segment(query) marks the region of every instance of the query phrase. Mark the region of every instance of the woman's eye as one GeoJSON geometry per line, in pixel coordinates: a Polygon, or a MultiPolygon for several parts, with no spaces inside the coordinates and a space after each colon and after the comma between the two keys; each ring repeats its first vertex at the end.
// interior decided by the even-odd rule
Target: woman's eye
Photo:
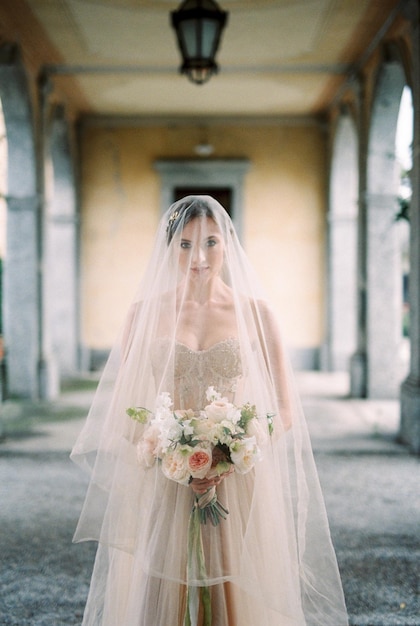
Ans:
{"type": "Polygon", "coordinates": [[[191,244],[188,242],[184,242],[186,241],[182,242],[181,243],[180,245],[182,249],[189,249],[191,248],[191,244]]]}
{"type": "Polygon", "coordinates": [[[217,243],[217,241],[213,239],[209,239],[211,240],[208,240],[207,245],[208,247],[212,247],[216,245],[217,243]]]}

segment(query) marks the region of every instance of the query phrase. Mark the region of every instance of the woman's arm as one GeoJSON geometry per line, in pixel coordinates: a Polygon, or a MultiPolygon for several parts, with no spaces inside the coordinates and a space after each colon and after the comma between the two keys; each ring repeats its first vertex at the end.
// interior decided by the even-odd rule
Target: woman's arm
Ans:
{"type": "Polygon", "coordinates": [[[134,326],[135,326],[134,322],[140,307],[140,303],[135,303],[130,306],[125,323],[122,334],[121,343],[121,362],[124,363],[127,359],[131,346],[133,338],[134,326]]]}
{"type": "Polygon", "coordinates": [[[260,342],[269,373],[276,392],[278,403],[280,410],[280,416],[284,430],[289,430],[292,426],[292,412],[290,383],[287,381],[291,378],[287,374],[287,365],[281,337],[277,321],[273,312],[266,303],[259,301],[258,306],[259,317],[257,324],[260,342]]]}

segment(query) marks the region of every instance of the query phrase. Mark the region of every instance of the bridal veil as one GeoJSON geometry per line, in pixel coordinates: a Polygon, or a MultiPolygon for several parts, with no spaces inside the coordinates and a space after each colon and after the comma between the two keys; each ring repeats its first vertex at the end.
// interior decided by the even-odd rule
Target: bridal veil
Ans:
{"type": "Polygon", "coordinates": [[[87,421],[72,451],[72,459],[90,474],[89,486],[74,541],[96,540],[99,544],[84,623],[120,626],[177,626],[182,623],[187,586],[209,587],[215,606],[214,626],[303,626],[344,626],[347,621],[339,574],[305,420],[274,314],[223,207],[210,196],[189,196],[173,204],[161,219],[150,261],[101,378],[87,421]],[[203,525],[203,543],[206,556],[205,574],[192,580],[187,575],[188,522],[193,502],[192,489],[164,477],[158,460],[147,468],[138,463],[137,448],[146,427],[127,416],[128,407],[142,407],[153,412],[159,395],[167,391],[175,409],[201,410],[207,387],[212,386],[237,407],[250,402],[258,413],[260,457],[248,474],[233,473],[218,487],[218,497],[230,514],[217,526],[203,525]],[[187,297],[185,275],[190,267],[182,232],[191,216],[210,216],[224,240],[220,274],[234,310],[234,324],[224,329],[223,321],[212,330],[213,345],[190,345],[188,336],[178,334],[188,321],[205,329],[206,306],[190,309],[185,306],[187,297]]]}

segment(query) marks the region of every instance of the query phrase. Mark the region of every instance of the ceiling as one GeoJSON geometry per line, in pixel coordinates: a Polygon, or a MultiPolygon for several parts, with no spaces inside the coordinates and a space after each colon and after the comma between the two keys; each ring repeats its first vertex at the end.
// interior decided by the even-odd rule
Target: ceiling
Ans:
{"type": "Polygon", "coordinates": [[[370,52],[377,36],[387,25],[399,3],[395,0],[220,0],[219,6],[230,13],[217,58],[221,71],[205,85],[196,86],[178,73],[180,58],[168,15],[181,4],[164,0],[2,0],[3,11],[14,5],[13,25],[19,41],[46,69],[55,86],[79,113],[103,116],[185,116],[189,117],[218,116],[315,116],[328,107],[340,87],[352,71],[370,52]]]}

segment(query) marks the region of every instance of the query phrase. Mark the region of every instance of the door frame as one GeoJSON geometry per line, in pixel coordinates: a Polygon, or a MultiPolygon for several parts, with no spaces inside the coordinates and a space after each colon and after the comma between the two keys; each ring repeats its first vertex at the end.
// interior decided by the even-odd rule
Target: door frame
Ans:
{"type": "Polygon", "coordinates": [[[159,173],[161,181],[161,191],[160,200],[161,214],[173,203],[174,191],[177,187],[203,187],[203,192],[211,194],[211,188],[230,188],[232,194],[231,215],[237,234],[241,239],[243,226],[244,184],[244,178],[250,167],[249,159],[214,159],[210,160],[194,159],[177,160],[171,159],[160,159],[154,162],[154,168],[159,173]]]}

